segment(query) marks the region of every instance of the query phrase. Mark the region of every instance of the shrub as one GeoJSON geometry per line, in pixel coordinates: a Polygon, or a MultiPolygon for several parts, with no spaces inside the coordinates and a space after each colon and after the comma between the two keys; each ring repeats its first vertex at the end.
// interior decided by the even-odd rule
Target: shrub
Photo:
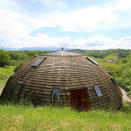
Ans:
{"type": "Polygon", "coordinates": [[[16,67],[14,70],[15,73],[19,68],[23,66],[23,63],[21,63],[17,66],[16,67]]]}
{"type": "Polygon", "coordinates": [[[3,67],[11,64],[11,60],[9,55],[8,55],[7,51],[0,50],[0,66],[2,66],[3,67]]]}

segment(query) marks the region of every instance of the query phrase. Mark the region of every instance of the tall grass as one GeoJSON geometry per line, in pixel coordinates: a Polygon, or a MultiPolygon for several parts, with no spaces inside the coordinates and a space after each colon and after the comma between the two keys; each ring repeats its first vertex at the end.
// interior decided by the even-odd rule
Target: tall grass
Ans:
{"type": "Polygon", "coordinates": [[[0,67],[0,88],[4,87],[6,83],[6,82],[10,76],[10,75],[14,73],[14,70],[15,66],[8,66],[6,67],[2,68],[4,67],[0,67]]]}
{"type": "Polygon", "coordinates": [[[127,130],[125,131],[131,130],[131,111],[130,109],[131,105],[127,105],[123,107],[120,111],[116,112],[112,111],[103,111],[98,110],[96,111],[82,112],[78,112],[68,107],[46,107],[48,106],[41,107],[37,107],[35,108],[31,106],[24,106],[16,105],[18,106],[10,105],[0,105],[0,130],[3,131],[10,131],[14,130],[23,131],[51,131],[57,131],[55,130],[62,131],[104,131],[108,130],[109,131],[113,131],[111,130],[118,131],[116,130],[122,131],[127,130]]]}

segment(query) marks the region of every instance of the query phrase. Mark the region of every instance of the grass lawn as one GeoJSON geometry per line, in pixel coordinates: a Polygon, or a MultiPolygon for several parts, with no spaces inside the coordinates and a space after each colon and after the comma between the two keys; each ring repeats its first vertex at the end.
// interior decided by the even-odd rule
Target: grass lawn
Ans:
{"type": "Polygon", "coordinates": [[[2,68],[4,67],[0,67],[0,88],[4,87],[6,83],[6,82],[10,76],[10,75],[14,73],[13,71],[14,71],[15,66],[8,66],[6,67],[2,68]]]}
{"type": "Polygon", "coordinates": [[[130,131],[131,129],[131,105],[125,105],[121,110],[117,112],[111,111],[100,111],[78,112],[73,110],[67,107],[41,107],[33,108],[32,106],[26,107],[22,106],[4,105],[0,105],[0,130],[3,131],[46,131],[44,130],[51,131],[57,131],[55,130],[62,131],[110,131],[114,130],[115,131],[130,131]]]}

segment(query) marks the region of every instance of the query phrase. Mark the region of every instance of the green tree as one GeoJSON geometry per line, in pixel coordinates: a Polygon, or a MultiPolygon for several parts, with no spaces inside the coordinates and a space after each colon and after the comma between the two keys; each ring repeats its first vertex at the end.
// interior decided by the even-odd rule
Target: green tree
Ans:
{"type": "Polygon", "coordinates": [[[9,54],[8,56],[8,52],[3,50],[0,50],[0,66],[2,66],[3,67],[11,64],[11,60],[9,54]]]}

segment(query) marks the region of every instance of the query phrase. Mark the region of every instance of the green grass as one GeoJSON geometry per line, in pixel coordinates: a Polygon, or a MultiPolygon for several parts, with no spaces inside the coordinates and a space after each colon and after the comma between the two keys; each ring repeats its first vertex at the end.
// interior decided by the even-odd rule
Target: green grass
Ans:
{"type": "Polygon", "coordinates": [[[2,68],[4,67],[0,67],[0,88],[4,87],[7,81],[10,76],[10,75],[14,73],[13,71],[14,71],[15,66],[8,66],[6,67],[2,68]]]}
{"type": "Polygon", "coordinates": [[[112,61],[113,60],[118,61],[118,54],[116,53],[111,53],[111,54],[105,57],[104,57],[103,61],[112,61]]]}
{"type": "Polygon", "coordinates": [[[22,131],[44,131],[42,130],[54,131],[58,130],[59,131],[86,131],[84,130],[106,131],[106,130],[110,131],[114,130],[115,131],[119,130],[120,131],[126,131],[131,130],[131,114],[130,105],[126,105],[126,107],[122,108],[122,110],[117,112],[109,111],[101,111],[97,110],[97,111],[82,112],[78,112],[71,109],[67,107],[41,107],[33,108],[32,106],[26,107],[22,106],[4,105],[0,105],[0,130],[3,131],[13,131],[11,130],[17,131],[15,130],[22,131]]]}

